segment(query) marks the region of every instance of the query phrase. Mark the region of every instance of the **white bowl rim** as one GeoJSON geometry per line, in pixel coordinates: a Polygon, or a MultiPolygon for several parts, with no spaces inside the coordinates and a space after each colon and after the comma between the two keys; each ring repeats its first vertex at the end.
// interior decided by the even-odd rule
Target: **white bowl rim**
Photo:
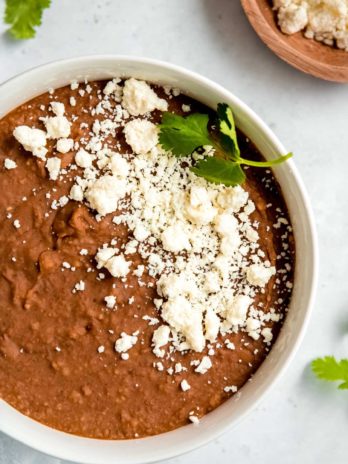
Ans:
{"type": "MultiPolygon", "coordinates": [[[[208,443],[236,425],[250,412],[256,407],[279,379],[290,363],[300,346],[309,322],[310,315],[314,302],[318,278],[318,242],[314,218],[308,195],[301,178],[292,159],[286,161],[293,176],[294,182],[299,190],[304,207],[310,243],[309,253],[311,262],[312,277],[308,285],[308,293],[306,307],[303,315],[301,328],[297,334],[294,345],[285,357],[281,366],[273,376],[261,389],[257,396],[238,418],[218,427],[207,437],[198,438],[191,442],[170,447],[157,452],[155,458],[149,455],[143,456],[141,460],[137,457],[119,461],[116,456],[107,460],[93,460],[89,457],[88,450],[78,456],[62,448],[53,450],[49,441],[41,440],[33,441],[32,437],[26,434],[26,430],[15,429],[2,421],[0,416],[0,431],[32,448],[48,455],[82,464],[106,464],[115,460],[120,463],[135,464],[155,462],[175,457],[193,450],[208,443]]],[[[141,65],[152,66],[180,74],[205,85],[215,92],[226,96],[226,100],[232,101],[235,108],[246,116],[266,137],[279,153],[286,153],[285,148],[271,130],[254,111],[231,92],[213,81],[183,67],[155,59],[124,55],[104,55],[96,54],[54,61],[34,67],[15,76],[0,84],[0,96],[9,87],[17,86],[29,79],[39,78],[40,73],[57,67],[67,66],[80,63],[85,64],[109,61],[115,64],[130,63],[141,67],[141,65]]],[[[28,424],[37,424],[42,431],[49,430],[60,436],[68,436],[74,441],[81,441],[81,452],[84,443],[114,443],[128,443],[136,446],[137,442],[162,437],[167,434],[141,439],[119,441],[90,439],[67,434],[40,424],[29,418],[25,418],[28,424]]],[[[6,404],[6,408],[12,410],[14,415],[23,416],[20,412],[6,404]]],[[[0,412],[4,401],[0,399],[0,412]]],[[[180,428],[168,433],[172,435],[180,428]]],[[[280,332],[278,339],[282,336],[280,332]]]]}

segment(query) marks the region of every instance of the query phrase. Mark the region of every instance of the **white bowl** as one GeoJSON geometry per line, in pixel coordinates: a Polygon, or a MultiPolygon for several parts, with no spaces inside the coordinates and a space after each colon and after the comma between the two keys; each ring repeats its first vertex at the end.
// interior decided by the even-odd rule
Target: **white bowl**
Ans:
{"type": "MultiPolygon", "coordinates": [[[[59,458],[86,464],[104,464],[115,462],[119,464],[146,463],[170,458],[198,447],[217,437],[223,432],[235,425],[258,404],[260,400],[285,370],[298,348],[306,328],[314,296],[317,278],[317,242],[312,213],[307,194],[294,164],[291,160],[273,169],[281,186],[293,225],[296,244],[296,261],[294,291],[288,315],[278,338],[269,355],[252,379],[237,394],[202,419],[199,425],[189,425],[167,433],[149,438],[121,441],[88,439],[64,433],[45,426],[25,416],[0,399],[0,431],[40,451],[59,458]]],[[[177,66],[149,59],[117,56],[91,56],[55,62],[35,68],[0,85],[0,117],[24,102],[52,88],[64,86],[72,80],[90,80],[129,76],[178,87],[194,98],[215,109],[218,102],[227,102],[234,110],[238,127],[252,140],[268,160],[287,152],[273,133],[253,111],[227,90],[207,79],[177,66]]]]}

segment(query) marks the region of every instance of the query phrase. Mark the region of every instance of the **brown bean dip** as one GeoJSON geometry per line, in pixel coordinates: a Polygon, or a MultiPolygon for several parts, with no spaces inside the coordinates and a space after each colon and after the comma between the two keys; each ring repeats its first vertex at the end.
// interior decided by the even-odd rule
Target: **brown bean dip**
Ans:
{"type": "MultiPolygon", "coordinates": [[[[257,227],[260,256],[276,269],[276,273],[253,296],[253,305],[262,309],[265,319],[252,337],[247,330],[234,330],[218,334],[215,341],[206,343],[202,351],[175,349],[171,343],[161,347],[163,357],[154,353],[153,334],[164,322],[155,302],[164,298],[155,290],[159,275],[150,275],[147,262],[137,250],[130,253],[130,272],[117,278],[106,269],[97,265],[96,254],[106,244],[116,244],[121,252],[134,235],[127,225],[113,218],[128,209],[125,200],[115,213],[100,215],[84,201],[69,200],[71,188],[84,169],[74,163],[76,152],[96,135],[95,121],[105,119],[105,113],[96,109],[105,96],[105,81],[63,87],[39,96],[17,108],[0,120],[0,215],[1,219],[0,250],[0,397],[26,415],[51,427],[73,434],[104,439],[129,439],[163,433],[198,420],[235,394],[252,377],[266,357],[276,339],[288,308],[292,290],[294,259],[294,242],[287,210],[279,186],[269,169],[246,168],[247,180],[243,187],[256,209],[249,214],[251,223],[257,227]],[[45,166],[46,161],[30,153],[12,135],[17,126],[25,126],[45,130],[45,118],[54,116],[50,108],[50,102],[63,103],[71,129],[66,153],[57,152],[55,138],[48,138],[46,160],[55,157],[61,159],[59,177],[52,181],[45,166]],[[197,368],[204,357],[212,362],[201,374],[197,368]],[[120,343],[117,351],[114,343],[122,338],[122,333],[127,334],[128,348],[120,343]],[[133,271],[144,265],[141,279],[133,271]]],[[[168,103],[168,110],[181,115],[211,112],[208,108],[175,90],[152,86],[159,97],[168,103]]],[[[126,116],[103,140],[110,148],[126,157],[134,153],[124,137],[123,125],[137,116],[126,116]]],[[[241,152],[256,160],[262,159],[256,148],[243,134],[239,133],[241,152]]],[[[121,80],[108,96],[107,111],[112,114],[120,103],[121,80]]],[[[156,109],[138,117],[157,123],[163,111],[156,109]]]]}

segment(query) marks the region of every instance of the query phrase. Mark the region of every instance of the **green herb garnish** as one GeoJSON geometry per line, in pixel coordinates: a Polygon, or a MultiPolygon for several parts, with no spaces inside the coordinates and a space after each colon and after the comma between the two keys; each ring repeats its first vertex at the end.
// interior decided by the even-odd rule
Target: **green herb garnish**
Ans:
{"type": "Polygon", "coordinates": [[[337,387],[340,389],[348,389],[348,359],[343,359],[338,361],[332,356],[326,356],[326,357],[315,359],[311,364],[312,370],[318,378],[328,381],[338,381],[343,382],[337,387]]]}
{"type": "Polygon", "coordinates": [[[208,130],[208,124],[209,120],[208,115],[202,114],[194,114],[190,115],[185,118],[175,114],[167,112],[163,114],[162,121],[160,127],[160,143],[166,150],[170,150],[175,156],[186,156],[191,154],[198,147],[206,145],[211,145],[211,139],[208,130]]]}
{"type": "Polygon", "coordinates": [[[43,10],[50,6],[51,0],[6,0],[6,6],[4,19],[5,23],[11,25],[9,30],[12,36],[17,39],[26,39],[33,38],[36,32],[35,27],[41,25],[43,10]]]}
{"type": "Polygon", "coordinates": [[[220,133],[220,142],[223,149],[233,157],[240,158],[240,150],[238,145],[236,128],[233,114],[231,109],[228,105],[223,103],[219,103],[217,107],[217,123],[220,133]]]}
{"type": "Polygon", "coordinates": [[[164,113],[161,124],[159,126],[160,130],[159,139],[160,143],[165,150],[171,151],[174,155],[179,157],[191,155],[194,151],[201,147],[208,145],[213,146],[217,152],[215,157],[208,156],[204,159],[197,162],[191,169],[196,175],[204,178],[210,182],[232,186],[240,184],[245,181],[245,175],[241,165],[247,165],[257,167],[270,167],[281,163],[291,157],[292,153],[280,157],[274,160],[260,162],[246,159],[240,156],[240,149],[238,144],[236,128],[232,110],[227,104],[221,103],[217,106],[216,120],[217,134],[210,132],[208,128],[209,120],[208,115],[196,113],[185,117],[170,113],[164,113]]]}
{"type": "Polygon", "coordinates": [[[242,184],[245,180],[245,175],[239,164],[224,159],[219,157],[208,157],[204,159],[197,162],[195,166],[190,169],[197,175],[204,178],[208,181],[214,183],[221,183],[227,186],[234,186],[237,184],[242,184]]]}

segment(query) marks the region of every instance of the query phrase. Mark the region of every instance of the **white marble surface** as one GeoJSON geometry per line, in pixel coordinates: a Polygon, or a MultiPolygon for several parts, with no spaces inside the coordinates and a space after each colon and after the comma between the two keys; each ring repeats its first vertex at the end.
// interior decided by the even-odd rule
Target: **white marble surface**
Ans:
{"type": "MultiPolygon", "coordinates": [[[[326,354],[348,355],[348,249],[347,244],[348,222],[347,206],[348,196],[348,86],[319,81],[297,72],[274,56],[260,41],[247,22],[238,0],[73,0],[53,0],[53,6],[46,14],[36,39],[25,42],[13,42],[4,33],[5,27],[0,25],[0,82],[35,65],[56,59],[84,54],[107,53],[128,54],[163,59],[197,71],[230,89],[252,107],[273,129],[288,149],[296,153],[296,161],[312,199],[319,232],[321,260],[320,282],[317,300],[308,332],[299,352],[287,372],[268,397],[240,426],[204,448],[167,462],[173,464],[234,462],[240,464],[255,462],[273,464],[291,464],[295,462],[309,464],[348,463],[348,393],[337,391],[333,386],[315,381],[309,369],[309,363],[314,357],[326,354]]],[[[44,456],[0,434],[0,464],[64,464],[58,460],[44,456]]],[[[0,10],[5,2],[0,0],[0,10]]]]}

